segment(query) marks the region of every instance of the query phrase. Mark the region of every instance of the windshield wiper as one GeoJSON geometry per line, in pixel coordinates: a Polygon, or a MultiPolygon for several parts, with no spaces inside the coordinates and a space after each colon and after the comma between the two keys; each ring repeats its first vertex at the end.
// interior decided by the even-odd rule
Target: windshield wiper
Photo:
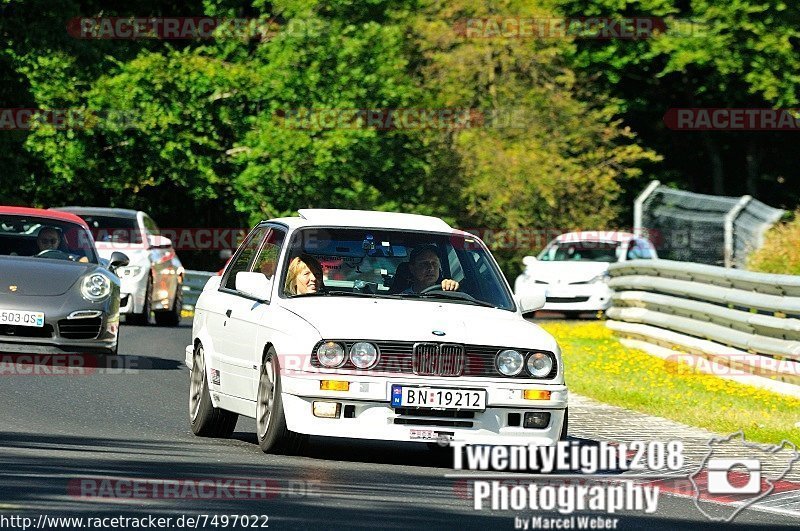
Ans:
{"type": "Polygon", "coordinates": [[[470,295],[459,291],[438,291],[422,294],[413,293],[399,294],[396,295],[402,297],[419,298],[444,299],[462,301],[472,304],[492,308],[500,308],[494,304],[477,299],[470,295]]]}

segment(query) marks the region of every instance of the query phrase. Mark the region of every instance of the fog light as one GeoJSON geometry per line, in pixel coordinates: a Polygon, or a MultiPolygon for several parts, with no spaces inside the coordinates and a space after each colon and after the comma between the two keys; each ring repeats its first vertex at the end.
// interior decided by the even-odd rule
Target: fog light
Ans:
{"type": "Polygon", "coordinates": [[[341,408],[341,404],[336,402],[331,402],[313,401],[313,413],[315,417],[324,418],[339,418],[341,408]]]}
{"type": "Polygon", "coordinates": [[[550,422],[551,414],[548,412],[525,412],[523,426],[525,428],[541,429],[548,426],[550,422]]]}
{"type": "Polygon", "coordinates": [[[337,391],[349,391],[349,381],[322,380],[320,383],[320,390],[337,391]]]}
{"type": "Polygon", "coordinates": [[[523,398],[527,400],[550,400],[551,396],[551,391],[534,390],[528,389],[530,390],[524,390],[523,398]]]}

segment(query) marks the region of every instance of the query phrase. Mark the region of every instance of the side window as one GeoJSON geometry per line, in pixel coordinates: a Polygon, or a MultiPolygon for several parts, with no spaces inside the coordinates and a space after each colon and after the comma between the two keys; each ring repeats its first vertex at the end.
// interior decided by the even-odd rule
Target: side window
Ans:
{"type": "Polygon", "coordinates": [[[263,273],[271,283],[275,276],[279,254],[286,234],[282,230],[271,228],[268,233],[258,256],[254,263],[252,271],[263,273]]]}
{"type": "Polygon", "coordinates": [[[630,243],[630,248],[627,254],[627,260],[644,259],[652,259],[653,257],[652,253],[649,247],[645,243],[641,242],[635,240],[630,243]]]}
{"type": "Polygon", "coordinates": [[[143,219],[146,231],[152,235],[160,235],[160,231],[157,225],[152,218],[144,214],[143,219]]]}
{"type": "Polygon", "coordinates": [[[226,289],[235,290],[235,280],[237,273],[250,270],[250,266],[268,230],[268,227],[258,227],[247,238],[240,247],[238,254],[235,256],[234,261],[229,267],[223,284],[226,289]]]}

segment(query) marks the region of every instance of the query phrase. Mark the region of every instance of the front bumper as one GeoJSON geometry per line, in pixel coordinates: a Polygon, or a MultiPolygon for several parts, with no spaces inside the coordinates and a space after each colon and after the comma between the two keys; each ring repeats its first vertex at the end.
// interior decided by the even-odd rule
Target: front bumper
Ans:
{"type": "Polygon", "coordinates": [[[604,283],[597,283],[593,284],[565,285],[551,285],[546,288],[546,301],[543,310],[564,311],[599,311],[606,310],[611,304],[612,290],[604,283]]]}
{"type": "Polygon", "coordinates": [[[75,310],[74,308],[66,309],[56,310],[45,310],[45,325],[40,328],[5,325],[0,325],[0,352],[55,354],[70,352],[111,352],[116,350],[118,340],[119,320],[118,314],[110,315],[99,310],[85,310],[89,311],[100,311],[100,315],[94,317],[73,319],[68,318],[75,310]]]}
{"type": "Polygon", "coordinates": [[[530,444],[553,445],[560,437],[568,400],[567,387],[562,385],[535,383],[511,383],[497,379],[417,377],[411,374],[388,379],[338,375],[329,377],[318,375],[291,376],[284,374],[281,379],[283,404],[288,430],[311,435],[397,441],[434,442],[442,438],[463,441],[469,444],[530,444]],[[487,393],[487,407],[484,411],[465,412],[457,417],[441,410],[413,410],[409,408],[395,409],[390,406],[391,384],[452,388],[485,389],[487,393]],[[338,418],[320,418],[313,415],[313,401],[340,402],[342,415],[338,418]],[[520,421],[526,412],[550,412],[550,423],[544,428],[524,428],[520,421]],[[320,379],[330,379],[351,381],[349,391],[320,391],[320,379]],[[550,400],[527,400],[522,397],[522,391],[531,389],[551,391],[550,400]],[[514,414],[518,422],[514,426],[514,414]]]}

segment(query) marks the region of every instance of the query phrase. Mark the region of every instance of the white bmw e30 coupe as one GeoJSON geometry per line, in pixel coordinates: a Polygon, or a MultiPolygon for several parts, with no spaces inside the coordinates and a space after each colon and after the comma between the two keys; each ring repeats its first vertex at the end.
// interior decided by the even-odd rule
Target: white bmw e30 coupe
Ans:
{"type": "Polygon", "coordinates": [[[260,222],[246,237],[221,276],[211,277],[196,304],[191,344],[186,349],[186,362],[191,371],[189,409],[191,427],[196,435],[226,437],[232,434],[239,414],[256,419],[258,443],[265,452],[296,452],[309,435],[400,441],[438,442],[456,440],[469,444],[553,444],[567,434],[567,392],[560,349],[553,337],[522,316],[543,306],[544,293],[515,297],[489,251],[476,236],[452,228],[439,218],[411,214],[307,208],[298,216],[260,222]]]}

